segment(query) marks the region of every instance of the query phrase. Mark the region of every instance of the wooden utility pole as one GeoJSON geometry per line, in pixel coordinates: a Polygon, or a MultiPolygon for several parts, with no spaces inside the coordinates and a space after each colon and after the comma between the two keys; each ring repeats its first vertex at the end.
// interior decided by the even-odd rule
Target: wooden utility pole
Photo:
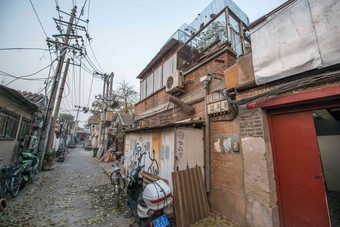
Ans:
{"type": "Polygon", "coordinates": [[[51,125],[49,132],[49,136],[48,136],[50,144],[54,137],[55,127],[57,120],[59,112],[61,102],[63,94],[65,84],[67,75],[70,62],[70,58],[68,58],[65,68],[64,73],[62,80],[62,82],[60,88],[58,97],[56,106],[54,112],[54,114],[51,125]]]}
{"type": "Polygon", "coordinates": [[[107,119],[109,119],[107,115],[113,113],[111,112],[112,98],[112,93],[113,79],[114,75],[115,74],[111,73],[107,82],[107,86],[106,103],[106,117],[105,121],[106,129],[105,127],[104,148],[104,152],[106,152],[108,148],[109,127],[109,125],[107,125],[107,119]]]}
{"type": "Polygon", "coordinates": [[[73,133],[72,138],[73,136],[72,140],[73,140],[75,135],[76,135],[76,130],[77,122],[79,114],[79,109],[80,111],[81,106],[75,105],[75,106],[77,109],[77,113],[74,126],[73,129],[73,133]]]}
{"type": "Polygon", "coordinates": [[[45,128],[47,135],[47,142],[45,145],[45,147],[42,152],[41,163],[40,167],[41,165],[42,167],[42,161],[44,158],[45,151],[50,149],[51,143],[52,143],[52,139],[50,135],[54,133],[54,126],[53,128],[51,123],[50,125],[52,113],[54,105],[56,99],[57,89],[59,85],[60,76],[62,71],[62,69],[66,54],[72,27],[73,23],[76,13],[76,7],[74,7],[71,14],[66,33],[64,40],[63,46],[61,49],[61,54],[59,59],[54,81],[52,89],[50,101],[48,105],[48,110],[46,116],[45,127],[45,128]],[[47,123],[49,127],[46,127],[47,123]],[[53,133],[51,133],[51,130],[53,130],[53,133]]]}
{"type": "Polygon", "coordinates": [[[107,75],[105,74],[104,73],[103,91],[102,102],[103,108],[103,112],[101,114],[100,124],[99,135],[99,150],[103,150],[103,136],[104,122],[106,118],[106,104],[105,99],[106,95],[105,95],[107,75]]]}

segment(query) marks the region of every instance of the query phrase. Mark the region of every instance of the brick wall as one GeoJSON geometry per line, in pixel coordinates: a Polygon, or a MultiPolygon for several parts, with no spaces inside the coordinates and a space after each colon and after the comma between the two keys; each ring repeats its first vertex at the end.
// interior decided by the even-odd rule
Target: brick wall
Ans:
{"type": "Polygon", "coordinates": [[[239,115],[240,129],[240,133],[241,137],[263,137],[263,122],[261,116],[261,111],[258,110],[260,109],[256,109],[248,110],[245,105],[241,105],[243,106],[239,106],[239,115]]]}
{"type": "Polygon", "coordinates": [[[211,122],[210,127],[210,141],[211,147],[210,145],[211,157],[211,187],[214,187],[220,190],[231,192],[235,191],[237,185],[235,171],[235,155],[226,154],[222,154],[214,152],[214,136],[220,134],[233,133],[234,131],[232,127],[232,122],[211,122]]]}
{"type": "MultiPolygon", "coordinates": [[[[186,85],[186,93],[181,95],[177,98],[184,100],[189,99],[189,97],[194,97],[201,98],[198,93],[202,94],[203,90],[203,83],[200,82],[200,77],[210,73],[224,74],[225,69],[230,66],[236,62],[236,58],[230,54],[230,52],[225,51],[218,56],[207,63],[203,65],[197,69],[185,75],[186,85]],[[217,62],[216,63],[215,59],[223,60],[225,63],[217,62]]],[[[158,125],[190,118],[200,117],[204,118],[204,102],[200,101],[191,105],[195,108],[195,114],[190,116],[185,113],[177,107],[173,109],[157,114],[157,116],[151,116],[147,118],[137,121],[137,124],[139,127],[146,126],[158,125]]],[[[159,91],[148,97],[135,105],[135,111],[136,115],[142,115],[146,111],[157,107],[158,106],[169,102],[171,96],[167,93],[165,87],[159,91]]],[[[212,79],[212,84],[217,83],[222,83],[221,80],[212,79]]],[[[200,62],[196,63],[200,65],[200,62]]]]}

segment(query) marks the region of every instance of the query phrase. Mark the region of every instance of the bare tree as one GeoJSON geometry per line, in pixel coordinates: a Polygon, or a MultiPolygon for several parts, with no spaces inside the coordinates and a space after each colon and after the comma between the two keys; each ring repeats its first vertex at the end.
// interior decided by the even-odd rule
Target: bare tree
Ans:
{"type": "Polygon", "coordinates": [[[138,98],[138,92],[134,89],[135,88],[126,81],[124,80],[120,82],[119,81],[119,86],[116,92],[115,91],[113,96],[114,98],[113,102],[115,105],[115,101],[119,103],[119,112],[129,114],[133,114],[134,112],[134,104],[137,102],[138,98]]]}

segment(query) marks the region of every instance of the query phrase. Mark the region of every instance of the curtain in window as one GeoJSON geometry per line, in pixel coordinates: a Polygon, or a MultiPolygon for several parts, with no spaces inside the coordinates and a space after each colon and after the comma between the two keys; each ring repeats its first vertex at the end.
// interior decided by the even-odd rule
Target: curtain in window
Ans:
{"type": "Polygon", "coordinates": [[[147,88],[146,92],[147,96],[151,95],[154,91],[154,88],[153,84],[154,80],[153,81],[154,76],[153,72],[146,80],[147,82],[146,81],[147,85],[147,88]]]}
{"type": "Polygon", "coordinates": [[[145,80],[141,82],[140,87],[140,99],[143,100],[146,96],[146,80],[145,80]]]}
{"type": "Polygon", "coordinates": [[[159,90],[162,86],[162,64],[159,68],[154,71],[154,91],[155,91],[159,90]]]}
{"type": "Polygon", "coordinates": [[[163,65],[163,86],[165,86],[167,77],[172,74],[172,73],[176,71],[177,67],[177,53],[176,53],[166,61],[163,65]]]}

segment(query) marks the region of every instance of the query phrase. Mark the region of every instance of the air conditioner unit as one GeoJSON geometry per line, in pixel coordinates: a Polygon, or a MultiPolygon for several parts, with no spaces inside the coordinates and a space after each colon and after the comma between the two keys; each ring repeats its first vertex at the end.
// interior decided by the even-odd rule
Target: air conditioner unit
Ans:
{"type": "Polygon", "coordinates": [[[39,141],[38,137],[34,136],[26,136],[25,139],[25,143],[27,144],[27,148],[30,149],[35,149],[38,145],[39,141]]]}
{"type": "Polygon", "coordinates": [[[167,77],[166,86],[166,92],[171,93],[178,92],[176,91],[181,91],[182,88],[184,88],[183,83],[182,84],[183,80],[182,71],[178,70],[177,70],[169,76],[167,77]]]}

